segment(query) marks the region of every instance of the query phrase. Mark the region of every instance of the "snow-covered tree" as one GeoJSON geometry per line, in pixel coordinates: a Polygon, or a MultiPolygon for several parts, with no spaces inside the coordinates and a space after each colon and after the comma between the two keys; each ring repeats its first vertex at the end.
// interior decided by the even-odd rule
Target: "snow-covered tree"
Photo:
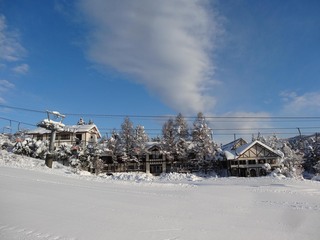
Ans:
{"type": "Polygon", "coordinates": [[[174,124],[174,136],[175,154],[179,161],[187,160],[189,143],[188,142],[190,136],[189,131],[188,123],[187,122],[181,113],[179,113],[175,119],[174,124]]]}
{"type": "Polygon", "coordinates": [[[8,150],[12,149],[14,147],[14,143],[12,139],[8,136],[4,134],[1,134],[0,132],[0,145],[1,149],[5,149],[8,150]]]}
{"type": "Polygon", "coordinates": [[[133,155],[134,149],[135,136],[135,132],[133,124],[129,118],[130,117],[126,117],[124,120],[124,121],[121,126],[120,137],[123,150],[126,156],[129,157],[133,155]]]}
{"type": "Polygon", "coordinates": [[[175,152],[175,135],[174,122],[172,118],[171,118],[166,122],[165,122],[162,128],[162,141],[161,141],[163,148],[163,150],[167,158],[173,160],[175,152]]]}
{"type": "Polygon", "coordinates": [[[134,145],[134,154],[138,156],[138,160],[140,160],[141,156],[143,155],[146,150],[146,144],[149,140],[149,138],[145,131],[144,127],[140,125],[138,125],[135,130],[134,145]]]}
{"type": "Polygon", "coordinates": [[[192,143],[193,147],[192,150],[195,155],[195,159],[198,163],[200,168],[204,170],[206,172],[211,166],[213,162],[213,156],[217,147],[217,144],[213,141],[212,136],[212,129],[209,127],[207,122],[203,114],[204,113],[199,112],[193,124],[192,135],[192,143]]]}
{"type": "Polygon", "coordinates": [[[259,133],[256,139],[252,139],[255,140],[257,140],[267,145],[273,149],[276,150],[280,150],[282,148],[285,141],[281,139],[279,139],[274,133],[272,136],[266,137],[262,135],[259,133]]]}
{"type": "Polygon", "coordinates": [[[320,175],[320,160],[312,167],[314,167],[316,174],[320,175]]]}
{"type": "Polygon", "coordinates": [[[281,173],[287,176],[288,177],[297,177],[295,178],[301,177],[303,170],[303,154],[297,150],[293,150],[290,146],[289,143],[284,143],[281,149],[281,151],[284,155],[282,162],[283,166],[282,165],[281,173]]]}
{"type": "Polygon", "coordinates": [[[291,143],[286,139],[282,139],[278,138],[275,134],[269,137],[265,137],[259,134],[257,138],[257,139],[270,147],[275,150],[280,151],[280,152],[283,156],[281,169],[277,170],[281,173],[288,177],[296,177],[298,178],[302,176],[303,168],[303,161],[304,153],[300,150],[301,148],[302,142],[300,138],[299,137],[299,141],[294,141],[291,143]]]}
{"type": "Polygon", "coordinates": [[[121,139],[119,135],[116,130],[113,130],[111,134],[111,137],[106,140],[105,145],[105,151],[108,151],[111,155],[114,162],[116,162],[118,157],[119,156],[123,155],[123,150],[121,142],[121,139]]]}
{"type": "Polygon", "coordinates": [[[33,143],[32,151],[33,150],[32,156],[36,158],[38,158],[45,159],[47,154],[49,153],[49,143],[48,141],[44,141],[38,140],[33,143]]]}
{"type": "Polygon", "coordinates": [[[151,141],[153,142],[157,142],[160,143],[161,141],[161,136],[158,135],[154,137],[151,137],[151,141]]]}
{"type": "Polygon", "coordinates": [[[48,153],[49,149],[49,142],[47,141],[42,141],[29,138],[26,138],[22,141],[20,140],[16,142],[12,150],[13,153],[18,154],[29,156],[42,159],[46,159],[45,158],[48,153]]]}
{"type": "Polygon", "coordinates": [[[179,113],[176,117],[174,122],[174,126],[175,134],[176,141],[180,139],[184,139],[185,141],[189,140],[189,136],[190,137],[188,124],[187,122],[181,113],[179,113]]]}

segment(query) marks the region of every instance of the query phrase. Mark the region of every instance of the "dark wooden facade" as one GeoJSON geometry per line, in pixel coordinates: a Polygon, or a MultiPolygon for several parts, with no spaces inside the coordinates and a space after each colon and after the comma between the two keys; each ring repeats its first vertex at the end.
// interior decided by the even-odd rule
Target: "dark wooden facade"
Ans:
{"type": "Polygon", "coordinates": [[[265,176],[267,172],[266,171],[267,166],[270,166],[271,170],[275,169],[275,168],[279,167],[280,163],[281,155],[277,152],[266,145],[258,141],[255,141],[249,144],[245,144],[238,147],[229,151],[230,155],[226,154],[229,170],[232,176],[236,176],[245,177],[249,176],[253,177],[260,176],[265,176]]]}

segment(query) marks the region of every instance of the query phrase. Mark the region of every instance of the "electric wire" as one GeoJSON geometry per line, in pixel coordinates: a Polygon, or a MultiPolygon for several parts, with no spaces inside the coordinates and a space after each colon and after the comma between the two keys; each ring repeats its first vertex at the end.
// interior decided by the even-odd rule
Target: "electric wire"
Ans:
{"type": "MultiPolygon", "coordinates": [[[[246,121],[251,119],[270,120],[286,120],[284,121],[293,120],[320,120],[320,116],[205,116],[205,119],[220,119],[224,121],[227,119],[234,119],[241,120],[245,119],[246,121]]],[[[145,115],[123,114],[108,114],[88,113],[61,113],[64,115],[71,116],[104,117],[109,118],[107,117],[122,118],[128,117],[131,118],[144,118],[148,119],[150,118],[159,119],[163,119],[174,118],[177,116],[173,115],[145,115]]],[[[24,111],[40,113],[47,113],[47,111],[18,107],[10,106],[2,104],[0,104],[0,107],[24,111]]],[[[195,116],[184,116],[185,119],[193,119],[198,118],[195,116]]]]}
{"type": "MultiPolygon", "coordinates": [[[[254,122],[256,123],[269,122],[267,123],[276,122],[286,123],[293,122],[310,122],[319,121],[320,117],[308,116],[240,116],[205,116],[208,122],[215,123],[221,123],[219,122],[228,123],[254,122]]],[[[284,135],[288,134],[297,134],[297,132],[293,132],[292,130],[301,129],[301,130],[314,129],[320,129],[320,127],[316,126],[312,126],[304,127],[303,126],[299,128],[295,127],[271,127],[231,128],[213,128],[214,135],[235,135],[233,134],[242,135],[252,135],[252,132],[249,133],[248,131],[256,131],[259,133],[267,135],[274,134],[284,135]],[[291,130],[289,133],[283,130],[291,130]],[[234,133],[230,133],[231,130],[234,133]]],[[[177,116],[165,115],[147,115],[113,114],[100,114],[78,113],[63,113],[64,115],[69,116],[79,116],[83,117],[85,116],[101,118],[123,118],[127,117],[132,118],[139,118],[139,120],[166,120],[170,118],[174,118],[177,116]]],[[[19,107],[11,106],[0,104],[0,107],[22,111],[30,112],[40,114],[45,114],[48,112],[41,110],[19,107]]],[[[162,129],[160,128],[145,128],[145,131],[150,135],[161,135],[162,129]]],[[[35,124],[28,123],[4,117],[0,117],[0,119],[7,121],[16,123],[35,127],[35,124]]],[[[103,128],[99,128],[100,131],[119,131],[122,129],[116,128],[103,128]]],[[[195,119],[196,117],[187,116],[189,117],[183,117],[186,119],[195,119]]],[[[313,133],[308,131],[309,132],[304,131],[304,134],[313,133]]]]}

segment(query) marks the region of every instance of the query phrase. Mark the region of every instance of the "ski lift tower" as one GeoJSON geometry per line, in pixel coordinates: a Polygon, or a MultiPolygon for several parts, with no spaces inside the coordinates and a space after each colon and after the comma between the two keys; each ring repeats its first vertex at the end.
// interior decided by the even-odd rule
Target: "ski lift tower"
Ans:
{"type": "Polygon", "coordinates": [[[45,119],[36,125],[39,127],[44,128],[51,131],[51,134],[49,148],[49,154],[47,154],[46,158],[45,163],[47,167],[52,168],[52,164],[54,147],[55,140],[56,136],[56,132],[61,131],[63,130],[65,125],[62,122],[65,117],[65,115],[63,115],[56,111],[47,111],[47,119],[45,119]]]}

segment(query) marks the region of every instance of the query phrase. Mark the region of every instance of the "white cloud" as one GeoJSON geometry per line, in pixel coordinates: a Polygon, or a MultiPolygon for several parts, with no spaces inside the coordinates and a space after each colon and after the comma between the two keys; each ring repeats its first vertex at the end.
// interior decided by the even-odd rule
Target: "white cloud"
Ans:
{"type": "Polygon", "coordinates": [[[16,32],[7,30],[6,18],[2,15],[0,15],[0,60],[7,62],[12,62],[16,61],[21,60],[21,58],[25,56],[26,52],[26,51],[20,43],[19,40],[19,36],[16,32]]]}
{"type": "Polygon", "coordinates": [[[11,89],[12,89],[16,86],[10,82],[6,80],[0,80],[0,104],[1,104],[6,102],[4,98],[3,99],[3,95],[11,89]]]}
{"type": "Polygon", "coordinates": [[[284,103],[283,108],[283,112],[287,114],[291,114],[296,115],[303,114],[308,116],[310,115],[319,114],[320,112],[320,92],[308,92],[301,95],[298,95],[296,92],[292,91],[285,91],[280,93],[280,97],[281,96],[284,103]]]}
{"type": "Polygon", "coordinates": [[[10,82],[6,80],[0,80],[0,93],[2,93],[6,92],[15,87],[15,85],[10,82]]]}
{"type": "MultiPolygon", "coordinates": [[[[219,118],[208,119],[213,130],[214,134],[213,133],[214,138],[218,143],[222,142],[223,143],[227,143],[233,141],[233,135],[235,134],[237,138],[241,137],[249,141],[250,141],[253,135],[257,136],[259,132],[263,135],[264,133],[263,128],[272,128],[273,126],[270,113],[264,112],[248,112],[240,111],[238,112],[229,112],[219,116],[219,118]]],[[[207,116],[213,116],[212,114],[207,116]]]]}
{"type": "Polygon", "coordinates": [[[91,28],[88,38],[89,42],[88,55],[91,60],[108,68],[113,68],[120,72],[126,73],[134,77],[135,81],[144,85],[148,90],[157,95],[168,105],[180,112],[189,113],[195,113],[199,111],[208,111],[213,108],[217,100],[212,96],[208,94],[208,89],[217,83],[213,78],[214,65],[210,58],[210,54],[215,48],[216,43],[215,39],[221,32],[214,10],[210,8],[207,1],[162,0],[158,1],[143,0],[139,1],[126,0],[122,1],[105,1],[101,0],[89,1],[82,0],[79,6],[91,28]]]}
{"type": "Polygon", "coordinates": [[[10,82],[6,80],[0,80],[0,92],[5,92],[9,90],[10,89],[14,88],[14,84],[13,84],[10,82]]]}
{"type": "Polygon", "coordinates": [[[26,74],[29,70],[29,65],[27,64],[23,64],[19,65],[13,68],[13,70],[15,73],[22,74],[26,74]]]}

